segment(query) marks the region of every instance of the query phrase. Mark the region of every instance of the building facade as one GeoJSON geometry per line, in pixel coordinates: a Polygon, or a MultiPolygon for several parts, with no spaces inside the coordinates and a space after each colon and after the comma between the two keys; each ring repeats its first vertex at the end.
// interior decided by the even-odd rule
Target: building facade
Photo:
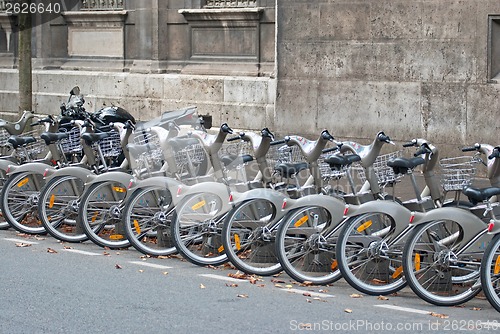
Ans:
{"type": "MultiPolygon", "coordinates": [[[[79,84],[91,111],[103,105],[116,104],[127,109],[140,119],[152,118],[164,111],[192,105],[197,105],[201,114],[212,116],[215,125],[226,121],[235,128],[254,130],[267,126],[279,134],[300,134],[313,138],[325,127],[339,139],[354,138],[368,143],[380,129],[398,141],[420,137],[427,138],[440,147],[444,155],[457,156],[459,147],[477,142],[497,145],[500,83],[500,4],[498,0],[343,0],[336,1],[320,0],[71,0],[64,2],[64,12],[49,20],[39,17],[33,33],[34,79],[34,107],[39,113],[56,112],[72,86],[79,84]]],[[[0,14],[0,112],[17,111],[16,33],[9,31],[7,14],[0,14]]],[[[8,1],[0,0],[0,11],[8,1]]]]}

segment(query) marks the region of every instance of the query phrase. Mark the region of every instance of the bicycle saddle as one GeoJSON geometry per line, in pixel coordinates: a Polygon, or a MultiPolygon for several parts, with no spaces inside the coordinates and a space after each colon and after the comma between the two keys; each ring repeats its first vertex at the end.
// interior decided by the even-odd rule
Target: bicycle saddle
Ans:
{"type": "Polygon", "coordinates": [[[406,158],[398,157],[387,162],[387,166],[392,167],[394,171],[395,174],[406,174],[409,170],[413,169],[417,166],[425,163],[425,161],[422,157],[406,158]]]}
{"type": "Polygon", "coordinates": [[[474,205],[475,205],[480,202],[486,201],[487,200],[493,196],[498,195],[500,194],[500,188],[498,187],[493,187],[481,188],[481,189],[470,187],[468,187],[462,191],[468,198],[470,202],[474,205]]]}
{"type": "Polygon", "coordinates": [[[104,132],[100,133],[86,133],[82,134],[81,138],[89,145],[93,143],[101,140],[108,137],[114,133],[112,132],[104,132]]]}
{"type": "Polygon", "coordinates": [[[299,163],[281,163],[274,167],[274,170],[279,173],[284,177],[289,178],[303,170],[307,169],[309,165],[305,162],[301,162],[299,163]]]}
{"type": "Polygon", "coordinates": [[[10,138],[9,136],[8,143],[10,143],[13,147],[14,149],[21,146],[31,143],[36,142],[36,139],[32,136],[21,137],[17,136],[11,136],[10,138]]]}
{"type": "Polygon", "coordinates": [[[329,157],[324,160],[325,163],[329,164],[330,168],[340,170],[343,166],[347,166],[352,164],[353,163],[361,160],[360,156],[356,154],[350,154],[345,156],[339,155],[333,155],[329,157]]]}
{"type": "Polygon", "coordinates": [[[65,139],[69,137],[69,133],[64,133],[58,132],[60,133],[53,133],[45,132],[40,135],[40,138],[44,140],[47,146],[58,141],[62,139],[65,139]]]}
{"type": "Polygon", "coordinates": [[[236,156],[232,155],[225,155],[220,158],[221,161],[224,166],[228,166],[232,164],[233,162],[242,163],[247,163],[253,161],[253,157],[250,155],[245,154],[245,155],[236,156]]]}

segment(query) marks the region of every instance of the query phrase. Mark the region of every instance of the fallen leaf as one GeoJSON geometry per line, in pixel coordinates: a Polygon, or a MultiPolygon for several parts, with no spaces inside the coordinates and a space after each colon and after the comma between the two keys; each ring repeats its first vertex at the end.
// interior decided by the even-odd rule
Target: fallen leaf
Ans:
{"type": "Polygon", "coordinates": [[[57,251],[51,248],[48,248],[47,251],[49,253],[59,253],[57,251]]]}
{"type": "Polygon", "coordinates": [[[115,268],[118,269],[122,269],[121,265],[117,264],[115,264],[115,268]]]}
{"type": "Polygon", "coordinates": [[[225,283],[226,287],[234,287],[232,288],[238,287],[238,284],[233,284],[235,283],[231,284],[226,283],[226,285],[225,283]]]}
{"type": "Polygon", "coordinates": [[[353,312],[352,309],[344,309],[344,312],[347,313],[352,313],[353,312]]]}
{"type": "Polygon", "coordinates": [[[47,239],[42,237],[36,236],[35,236],[34,239],[38,241],[41,241],[47,239]]]}
{"type": "Polygon", "coordinates": [[[110,256],[110,253],[109,253],[105,251],[103,253],[104,256],[110,256]]]}
{"type": "Polygon", "coordinates": [[[300,286],[310,286],[315,285],[310,281],[305,281],[301,283],[300,286]]]}
{"type": "Polygon", "coordinates": [[[322,293],[326,293],[329,291],[325,289],[319,289],[318,292],[322,293]]]}
{"type": "Polygon", "coordinates": [[[166,271],[162,273],[164,274],[162,275],[168,275],[168,272],[166,271]]]}
{"type": "Polygon", "coordinates": [[[444,314],[442,314],[431,312],[430,314],[431,316],[443,319],[445,319],[449,318],[449,316],[444,314]]]}
{"type": "Polygon", "coordinates": [[[355,294],[351,294],[350,297],[353,298],[362,298],[363,296],[359,294],[353,293],[355,294]]]}
{"type": "Polygon", "coordinates": [[[200,284],[199,288],[200,286],[200,289],[205,289],[206,287],[202,284],[200,284]]]}
{"type": "Polygon", "coordinates": [[[308,303],[312,303],[313,302],[309,299],[306,299],[307,304],[308,303]]]}
{"type": "Polygon", "coordinates": [[[304,291],[303,296],[310,297],[311,297],[311,293],[307,292],[305,292],[304,291]]]}
{"type": "Polygon", "coordinates": [[[145,271],[141,269],[137,271],[141,272],[139,273],[143,273],[145,271]]]}
{"type": "Polygon", "coordinates": [[[471,309],[471,310],[478,311],[479,311],[482,309],[478,307],[474,307],[472,308],[471,309]]]}
{"type": "Polygon", "coordinates": [[[64,246],[64,249],[72,249],[72,247],[68,246],[64,246]]]}
{"type": "Polygon", "coordinates": [[[272,279],[271,278],[271,282],[276,283],[286,283],[284,280],[272,279]]]}
{"type": "Polygon", "coordinates": [[[237,297],[242,298],[248,298],[248,295],[246,294],[238,294],[237,297]]]}
{"type": "Polygon", "coordinates": [[[275,284],[274,286],[278,288],[282,288],[283,286],[280,284],[275,284]]]}
{"type": "Polygon", "coordinates": [[[259,285],[257,286],[261,288],[265,287],[265,284],[261,284],[259,285]]]}
{"type": "Polygon", "coordinates": [[[116,252],[116,255],[121,255],[120,252],[116,252]]]}
{"type": "Polygon", "coordinates": [[[257,280],[255,277],[251,277],[249,280],[250,283],[252,284],[256,284],[257,280]]]}
{"type": "Polygon", "coordinates": [[[381,295],[376,298],[379,300],[389,300],[389,298],[385,296],[384,296],[381,295]]]}
{"type": "Polygon", "coordinates": [[[293,288],[293,285],[288,284],[286,285],[284,286],[289,289],[293,288]]]}
{"type": "Polygon", "coordinates": [[[16,243],[15,246],[18,247],[28,247],[32,246],[32,244],[26,243],[16,243]]]}

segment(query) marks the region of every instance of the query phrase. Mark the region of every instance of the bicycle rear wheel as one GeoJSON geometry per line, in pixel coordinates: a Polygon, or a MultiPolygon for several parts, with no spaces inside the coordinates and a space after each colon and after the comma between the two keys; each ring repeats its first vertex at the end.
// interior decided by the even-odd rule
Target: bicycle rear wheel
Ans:
{"type": "Polygon", "coordinates": [[[79,221],[85,233],[92,242],[102,247],[107,247],[113,249],[125,248],[130,246],[130,243],[126,237],[125,233],[121,220],[121,216],[123,203],[126,197],[127,190],[126,186],[118,182],[110,181],[104,181],[90,185],[85,191],[81,198],[79,209],[79,221]]]}
{"type": "Polygon", "coordinates": [[[276,209],[270,201],[263,199],[252,199],[243,202],[234,208],[228,213],[223,226],[222,239],[225,251],[231,263],[238,269],[248,274],[254,274],[262,276],[267,276],[276,274],[283,271],[275,252],[275,239],[274,235],[276,231],[274,220],[276,216],[276,209]]]}
{"type": "MultiPolygon", "coordinates": [[[[8,222],[5,219],[1,211],[0,212],[0,230],[4,230],[10,228],[10,226],[8,222]]],[[[5,171],[0,169],[0,192],[3,187],[8,177],[7,176],[5,171]]]]}
{"type": "Polygon", "coordinates": [[[403,275],[402,256],[404,244],[404,240],[392,241],[396,222],[392,217],[383,213],[370,213],[352,218],[345,224],[339,236],[336,247],[336,255],[339,267],[343,277],[350,285],[359,291],[371,295],[387,295],[398,291],[407,285],[403,275]]]}
{"type": "Polygon", "coordinates": [[[481,254],[467,250],[467,249],[457,252],[460,248],[463,234],[463,229],[460,224],[452,220],[440,220],[423,224],[415,228],[408,238],[403,253],[403,264],[404,274],[408,284],[419,297],[432,304],[440,306],[455,306],[466,302],[478,294],[481,289],[479,282],[481,254]]]}
{"type": "Polygon", "coordinates": [[[481,267],[481,280],[482,288],[486,297],[492,306],[500,313],[500,234],[495,235],[485,251],[481,267]]]}
{"type": "Polygon", "coordinates": [[[147,255],[160,256],[166,256],[177,252],[171,236],[171,230],[170,226],[172,206],[172,197],[170,191],[164,187],[158,186],[137,189],[130,195],[124,208],[123,219],[123,224],[127,238],[134,247],[139,251],[147,255]]]}
{"type": "Polygon", "coordinates": [[[31,234],[45,234],[46,231],[41,222],[38,213],[38,203],[40,192],[45,183],[43,175],[35,172],[22,172],[11,175],[5,183],[1,193],[1,207],[2,213],[8,224],[20,232],[31,234]]]}
{"type": "Polygon", "coordinates": [[[201,266],[210,265],[219,265],[228,261],[222,243],[221,233],[223,219],[226,213],[222,211],[223,206],[222,199],[216,194],[205,192],[186,196],[176,207],[173,213],[171,224],[171,232],[175,246],[179,252],[184,258],[193,263],[201,266]]]}
{"type": "Polygon", "coordinates": [[[341,276],[335,256],[335,250],[337,239],[336,229],[332,229],[332,218],[326,209],[319,207],[312,206],[297,209],[288,213],[283,219],[278,229],[276,237],[276,250],[280,263],[287,274],[294,279],[300,282],[310,282],[314,284],[328,284],[337,281],[341,276]]]}
{"type": "Polygon", "coordinates": [[[41,192],[38,207],[39,216],[42,223],[47,232],[56,239],[67,242],[81,242],[89,239],[79,224],[77,224],[79,200],[84,191],[84,181],[74,176],[60,176],[52,179],[45,185],[41,192]]]}

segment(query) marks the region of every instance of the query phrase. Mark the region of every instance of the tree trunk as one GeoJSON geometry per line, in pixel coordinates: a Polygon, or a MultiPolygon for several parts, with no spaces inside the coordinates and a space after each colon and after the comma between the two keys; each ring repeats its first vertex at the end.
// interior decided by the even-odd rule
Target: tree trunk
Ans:
{"type": "MultiPolygon", "coordinates": [[[[18,52],[19,56],[18,66],[19,72],[19,97],[20,101],[19,110],[21,112],[25,110],[32,110],[32,67],[31,44],[31,33],[32,29],[31,14],[29,13],[26,14],[20,13],[18,17],[19,27],[19,48],[18,52]]],[[[23,0],[22,3],[30,3],[30,0],[23,0]]]]}

